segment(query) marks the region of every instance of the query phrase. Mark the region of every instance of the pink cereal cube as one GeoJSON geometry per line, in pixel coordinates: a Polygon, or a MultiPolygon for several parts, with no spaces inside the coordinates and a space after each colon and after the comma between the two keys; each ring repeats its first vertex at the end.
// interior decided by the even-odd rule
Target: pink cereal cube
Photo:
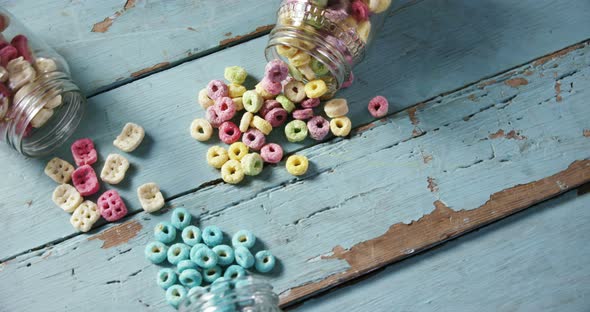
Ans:
{"type": "Polygon", "coordinates": [[[91,165],[97,162],[97,153],[92,140],[88,138],[84,138],[76,141],[71,145],[71,151],[75,162],[77,166],[87,165],[91,165]]]}
{"type": "Polygon", "coordinates": [[[97,203],[101,216],[106,220],[110,222],[116,221],[124,217],[128,213],[127,208],[125,204],[120,196],[116,190],[109,190],[102,194],[98,199],[97,203]]]}
{"type": "Polygon", "coordinates": [[[75,187],[82,196],[87,196],[95,194],[101,188],[94,170],[90,165],[82,165],[72,172],[72,182],[75,187]]]}

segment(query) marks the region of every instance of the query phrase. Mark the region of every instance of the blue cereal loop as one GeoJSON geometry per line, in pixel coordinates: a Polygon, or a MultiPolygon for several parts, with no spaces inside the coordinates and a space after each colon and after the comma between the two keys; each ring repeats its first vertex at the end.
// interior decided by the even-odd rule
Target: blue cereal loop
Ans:
{"type": "Polygon", "coordinates": [[[236,247],[234,251],[236,263],[246,269],[251,268],[255,263],[255,259],[251,252],[245,247],[241,246],[236,247]]]}
{"type": "Polygon", "coordinates": [[[238,265],[229,265],[231,266],[227,267],[224,273],[224,277],[227,278],[234,280],[232,279],[238,279],[246,276],[246,272],[244,268],[238,265]]]}
{"type": "Polygon", "coordinates": [[[154,229],[154,235],[155,239],[165,244],[168,244],[174,241],[176,237],[176,228],[169,222],[159,222],[154,229]]]}
{"type": "Polygon", "coordinates": [[[190,246],[180,243],[176,243],[169,247],[167,254],[167,258],[169,263],[173,265],[177,265],[180,261],[189,259],[190,250],[190,246]]]}
{"type": "Polygon", "coordinates": [[[187,294],[187,290],[183,286],[179,285],[173,285],[167,289],[166,294],[165,296],[168,303],[169,304],[175,308],[177,308],[182,301],[186,298],[187,294]]]}
{"type": "Polygon", "coordinates": [[[177,276],[175,272],[172,269],[168,268],[164,268],[160,270],[159,271],[157,275],[157,285],[166,290],[177,282],[177,276]]]}
{"type": "Polygon", "coordinates": [[[255,267],[258,272],[265,273],[269,272],[274,268],[276,261],[275,257],[267,250],[263,250],[258,252],[257,252],[255,256],[256,261],[255,262],[255,267]]]}
{"type": "Polygon", "coordinates": [[[178,274],[182,273],[184,270],[189,269],[196,269],[198,268],[197,264],[190,260],[181,260],[177,265],[177,270],[176,270],[178,274]]]}
{"type": "Polygon", "coordinates": [[[208,248],[207,245],[206,245],[202,243],[198,243],[193,246],[190,251],[190,259],[194,262],[196,261],[197,257],[196,258],[196,253],[199,249],[204,247],[207,248],[208,248]]]}
{"type": "Polygon", "coordinates": [[[219,227],[215,226],[208,226],[203,229],[202,235],[202,239],[205,244],[210,247],[213,247],[221,244],[223,240],[223,233],[219,227]]]}
{"type": "Polygon", "coordinates": [[[251,231],[245,230],[240,230],[233,235],[232,240],[232,246],[235,248],[239,246],[242,246],[251,249],[254,245],[256,241],[256,238],[251,231]]]}
{"type": "Polygon", "coordinates": [[[217,266],[214,266],[214,267],[206,269],[203,270],[203,280],[206,282],[211,283],[220,277],[221,277],[221,273],[222,271],[221,267],[217,266]]]}
{"type": "Polygon", "coordinates": [[[151,262],[155,264],[159,264],[165,261],[166,260],[168,247],[161,242],[157,241],[155,241],[147,244],[144,251],[145,257],[151,262]]]}
{"type": "Polygon", "coordinates": [[[195,269],[187,269],[180,273],[179,278],[178,278],[181,284],[187,287],[191,288],[196,286],[200,286],[202,282],[202,275],[195,269]]]}
{"type": "Polygon", "coordinates": [[[201,230],[197,227],[193,225],[189,225],[182,230],[181,237],[184,243],[190,246],[193,246],[201,241],[201,230]]]}
{"type": "Polygon", "coordinates": [[[207,269],[211,268],[217,265],[218,261],[218,258],[216,253],[209,248],[207,247],[202,247],[197,250],[194,255],[194,260],[193,260],[198,266],[202,268],[207,269]]]}
{"type": "Polygon", "coordinates": [[[234,251],[230,246],[226,245],[219,245],[212,248],[213,252],[217,254],[218,259],[217,263],[221,266],[227,266],[233,263],[234,261],[234,251]]]}
{"type": "Polygon", "coordinates": [[[177,208],[172,212],[171,221],[172,225],[178,229],[178,230],[182,230],[189,225],[190,225],[192,217],[188,210],[184,208],[177,208]]]}

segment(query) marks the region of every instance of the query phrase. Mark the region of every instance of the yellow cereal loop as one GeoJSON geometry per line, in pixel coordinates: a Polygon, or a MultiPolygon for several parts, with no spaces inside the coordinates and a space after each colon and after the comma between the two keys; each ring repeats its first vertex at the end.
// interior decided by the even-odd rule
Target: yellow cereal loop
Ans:
{"type": "Polygon", "coordinates": [[[240,162],[236,160],[229,160],[222,166],[221,171],[221,175],[223,180],[227,183],[232,184],[236,184],[242,181],[244,177],[244,172],[242,166],[240,162]]]}
{"type": "Polygon", "coordinates": [[[350,133],[351,129],[351,122],[349,118],[345,116],[341,117],[339,117],[335,118],[330,121],[330,129],[333,134],[333,135],[341,137],[347,136],[350,133]]]}
{"type": "Polygon", "coordinates": [[[228,150],[228,153],[229,159],[234,160],[240,161],[244,156],[248,154],[249,150],[249,147],[242,142],[236,142],[232,144],[231,144],[228,150]]]}
{"type": "Polygon", "coordinates": [[[207,89],[205,88],[203,89],[201,89],[198,94],[198,101],[202,108],[205,110],[209,107],[213,105],[214,105],[214,101],[210,98],[209,98],[207,89]]]}
{"type": "Polygon", "coordinates": [[[304,75],[307,80],[312,80],[316,79],[316,75],[315,73],[309,64],[306,64],[306,65],[299,67],[298,70],[304,75]]]}
{"type": "Polygon", "coordinates": [[[209,122],[205,119],[201,118],[194,119],[190,126],[190,133],[193,138],[199,141],[205,141],[209,140],[212,135],[213,131],[213,129],[209,122]]]}
{"type": "Polygon", "coordinates": [[[255,115],[252,120],[251,126],[257,129],[263,133],[264,135],[268,135],[273,130],[272,126],[269,122],[262,118],[256,115],[255,115]]]}
{"type": "Polygon", "coordinates": [[[241,97],[246,91],[246,87],[242,85],[231,83],[227,85],[228,87],[228,93],[229,97],[233,99],[234,98],[241,97]]]}
{"type": "Polygon", "coordinates": [[[208,164],[217,169],[221,168],[228,160],[229,159],[227,151],[222,147],[218,146],[213,146],[208,149],[207,156],[207,160],[208,164]]]}
{"type": "Polygon", "coordinates": [[[307,172],[309,163],[308,162],[308,158],[304,156],[300,155],[292,155],[287,159],[286,164],[286,168],[289,173],[293,175],[298,176],[305,174],[307,172]]]}
{"type": "Polygon", "coordinates": [[[244,109],[242,97],[235,97],[237,98],[232,98],[232,100],[234,104],[236,107],[236,111],[240,111],[244,109]]]}
{"type": "Polygon", "coordinates": [[[359,37],[362,41],[366,43],[368,39],[371,29],[371,25],[369,21],[369,19],[358,24],[357,32],[359,37]]]}
{"type": "Polygon", "coordinates": [[[352,28],[357,28],[357,22],[353,17],[349,16],[341,22],[341,26],[345,28],[345,29],[352,28]]]}
{"type": "Polygon", "coordinates": [[[312,80],[307,83],[304,88],[306,94],[308,98],[318,98],[325,94],[328,90],[326,85],[324,81],[322,80],[312,80]]]}
{"type": "Polygon", "coordinates": [[[239,130],[243,133],[247,131],[248,131],[249,128],[254,116],[253,113],[249,112],[246,112],[242,115],[239,126],[239,130]]]}
{"type": "Polygon", "coordinates": [[[311,61],[311,59],[310,55],[303,51],[299,51],[298,53],[289,58],[289,62],[294,66],[298,67],[306,65],[311,61]]]}
{"type": "Polygon", "coordinates": [[[275,97],[275,96],[270,93],[263,88],[260,82],[255,87],[255,92],[259,94],[263,99],[271,99],[275,97]]]}
{"type": "Polygon", "coordinates": [[[388,9],[391,4],[391,0],[369,0],[369,7],[370,11],[371,11],[378,14],[383,12],[388,9]]]}
{"type": "Polygon", "coordinates": [[[276,48],[276,50],[278,54],[288,58],[294,56],[299,50],[296,48],[284,45],[277,45],[276,48]]]}

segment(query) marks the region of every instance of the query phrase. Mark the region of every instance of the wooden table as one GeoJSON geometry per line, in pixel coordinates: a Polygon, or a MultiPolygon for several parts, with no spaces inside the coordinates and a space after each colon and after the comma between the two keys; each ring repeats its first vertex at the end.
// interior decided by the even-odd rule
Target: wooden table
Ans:
{"type": "MultiPolygon", "coordinates": [[[[350,101],[354,130],[349,138],[284,145],[287,151],[307,155],[313,164],[308,175],[293,179],[280,164],[236,187],[221,183],[218,172],[205,165],[204,154],[209,145],[196,142],[187,134],[191,119],[203,115],[195,94],[211,79],[222,77],[224,66],[241,65],[259,79],[265,65],[263,53],[278,1],[158,1],[136,0],[73,1],[59,0],[33,1],[0,0],[0,5],[6,7],[69,60],[74,77],[89,97],[88,113],[74,138],[93,137],[102,159],[115,149],[110,143],[128,120],[145,126],[147,137],[140,149],[128,156],[133,166],[125,182],[116,187],[128,204],[130,215],[116,224],[100,224],[89,234],[76,233],[69,223],[69,216],[52,204],[50,196],[55,184],[42,173],[47,159],[26,159],[5,148],[0,149],[0,207],[2,214],[0,237],[0,311],[168,311],[162,291],[155,284],[156,267],[143,259],[143,246],[151,239],[153,225],[169,218],[169,213],[152,215],[142,212],[134,193],[137,186],[154,180],[162,187],[169,207],[185,207],[199,217],[199,225],[217,224],[229,233],[244,228],[252,229],[281,261],[276,271],[267,277],[281,297],[282,304],[296,311],[587,311],[590,307],[590,193],[590,133],[590,4],[587,0],[467,1],[408,0],[395,2],[391,15],[364,63],[357,68],[355,86],[339,93],[350,101]],[[374,121],[365,109],[368,100],[379,93],[391,100],[390,116],[374,121]]],[[[67,145],[55,154],[70,160],[67,145]]],[[[270,139],[284,142],[277,130],[270,139]]]]}

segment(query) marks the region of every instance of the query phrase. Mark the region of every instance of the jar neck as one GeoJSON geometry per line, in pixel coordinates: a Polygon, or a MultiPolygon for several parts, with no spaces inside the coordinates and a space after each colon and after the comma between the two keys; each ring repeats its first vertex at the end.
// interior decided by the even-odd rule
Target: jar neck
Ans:
{"type": "Polygon", "coordinates": [[[85,99],[78,88],[64,72],[55,71],[38,76],[26,89],[17,91],[13,98],[13,102],[4,122],[0,122],[0,134],[7,144],[25,156],[36,157],[47,154],[67,140],[76,129],[84,112],[84,105],[85,99]],[[32,129],[29,125],[34,117],[46,104],[51,99],[59,95],[62,97],[62,104],[45,126],[39,129],[32,129]]]}
{"type": "Polygon", "coordinates": [[[278,59],[285,59],[277,52],[276,47],[281,45],[295,48],[310,55],[328,68],[331,77],[324,79],[332,95],[341,87],[343,82],[348,79],[354,65],[361,61],[365,53],[365,45],[355,32],[345,30],[326,16],[326,11],[305,0],[284,1],[277,13],[278,17],[277,25],[271,32],[265,52],[267,60],[278,59]]]}

